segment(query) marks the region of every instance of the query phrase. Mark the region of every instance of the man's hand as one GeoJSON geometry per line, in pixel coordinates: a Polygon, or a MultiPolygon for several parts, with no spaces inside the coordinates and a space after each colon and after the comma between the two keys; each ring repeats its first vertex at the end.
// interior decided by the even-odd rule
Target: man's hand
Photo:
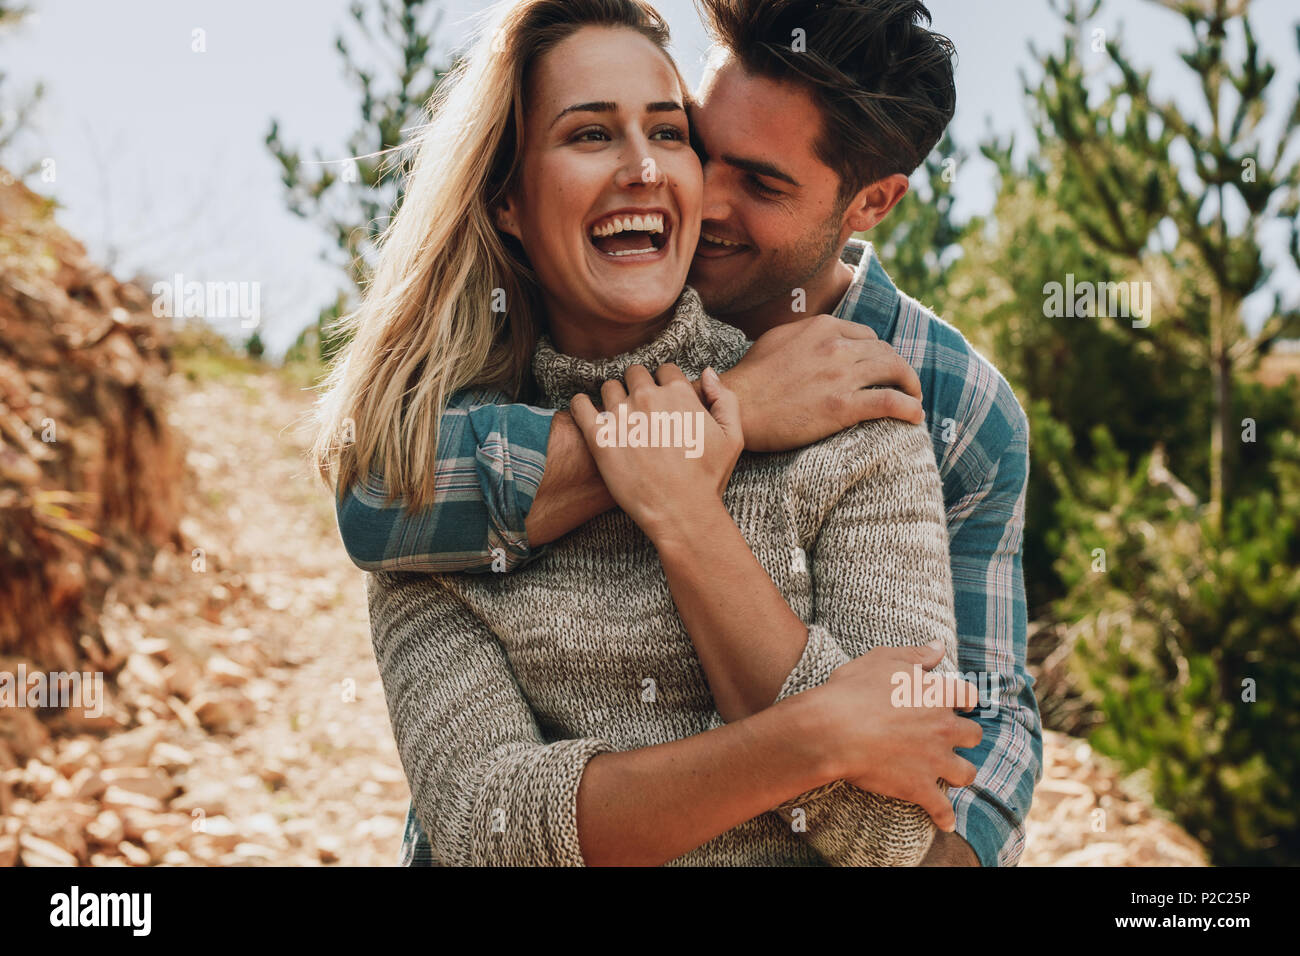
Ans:
{"type": "Polygon", "coordinates": [[[921,862],[920,866],[981,866],[979,859],[966,840],[954,832],[939,831],[935,836],[934,841],[926,856],[921,862]]]}
{"type": "Polygon", "coordinates": [[[912,367],[867,326],[821,314],[773,328],[760,336],[739,364],[721,376],[725,384],[739,397],[746,450],[765,452],[789,451],[825,438],[862,421],[890,417],[917,424],[923,421],[920,380],[912,367]]]}
{"type": "Polygon", "coordinates": [[[943,648],[936,644],[923,647],[878,647],[837,668],[823,684],[804,693],[816,696],[822,731],[829,753],[832,779],[842,779],[862,790],[901,799],[924,808],[941,831],[952,831],[956,822],[952,803],[937,781],[943,780],[956,787],[969,785],[976,777],[976,767],[953,750],[977,746],[983,734],[978,722],[958,716],[953,710],[969,710],[979,705],[976,687],[956,674],[936,674],[929,671],[943,659],[943,648]],[[923,692],[917,698],[934,704],[917,706],[895,705],[896,675],[902,674],[909,682],[923,668],[923,681],[933,681],[940,693],[923,692]]]}

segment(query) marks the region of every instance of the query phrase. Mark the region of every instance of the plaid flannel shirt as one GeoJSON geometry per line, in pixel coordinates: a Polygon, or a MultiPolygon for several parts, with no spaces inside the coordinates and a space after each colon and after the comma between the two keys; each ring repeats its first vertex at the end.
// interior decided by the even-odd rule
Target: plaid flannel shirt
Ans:
{"type": "MultiPolygon", "coordinates": [[[[1008,383],[954,328],[896,288],[869,244],[855,239],[848,243],[842,258],[856,269],[854,279],[834,314],[870,327],[915,368],[921,380],[924,408],[943,485],[954,583],[960,671],[980,687],[981,709],[967,715],[980,722],[984,735],[978,747],[958,752],[979,768],[973,785],[950,790],[960,833],[985,866],[1016,865],[1024,850],[1025,819],[1043,763],[1039,709],[1026,668],[1027,618],[1021,558],[1028,465],[1028,422],[1008,383]]],[[[340,532],[351,559],[364,570],[449,571],[509,570],[545,552],[528,546],[524,523],[544,471],[552,410],[511,403],[508,397],[490,390],[466,390],[453,397],[441,422],[434,505],[408,515],[399,501],[386,506],[381,475],[355,485],[337,504],[340,532]]],[[[409,813],[401,856],[404,863],[430,863],[429,846],[409,813]]]]}

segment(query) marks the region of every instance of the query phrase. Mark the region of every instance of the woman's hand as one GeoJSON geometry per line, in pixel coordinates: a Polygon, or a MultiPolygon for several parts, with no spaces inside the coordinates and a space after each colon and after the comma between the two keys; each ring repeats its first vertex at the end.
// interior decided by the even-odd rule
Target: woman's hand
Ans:
{"type": "Polygon", "coordinates": [[[612,497],[653,541],[662,533],[688,533],[693,521],[721,505],[721,497],[744,445],[738,399],[710,368],[702,376],[703,405],[693,386],[675,364],[661,365],[653,379],[645,366],[633,365],[626,373],[627,388],[614,379],[602,385],[603,412],[598,412],[587,395],[575,395],[570,408],[612,497]]]}

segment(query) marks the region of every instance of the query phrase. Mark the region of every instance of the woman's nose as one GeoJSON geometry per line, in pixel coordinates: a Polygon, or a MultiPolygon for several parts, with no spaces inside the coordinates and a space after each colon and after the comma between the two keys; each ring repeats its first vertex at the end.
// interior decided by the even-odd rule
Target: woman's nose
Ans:
{"type": "Polygon", "coordinates": [[[663,176],[647,144],[636,143],[629,145],[616,176],[616,183],[621,189],[640,185],[649,186],[658,185],[662,180],[663,176]]]}

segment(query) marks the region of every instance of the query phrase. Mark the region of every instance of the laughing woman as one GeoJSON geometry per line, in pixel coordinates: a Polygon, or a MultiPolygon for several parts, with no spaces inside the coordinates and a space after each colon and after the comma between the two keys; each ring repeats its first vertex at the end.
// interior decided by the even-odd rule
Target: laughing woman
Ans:
{"type": "MultiPolygon", "coordinates": [[[[712,372],[734,366],[750,345],[738,330],[707,317],[686,278],[700,227],[702,172],[690,143],[685,85],[668,55],[665,24],[642,0],[526,0],[512,5],[438,92],[401,209],[385,238],[377,274],[354,321],[354,337],[327,385],[317,459],[337,493],[377,473],[415,508],[432,496],[439,415],[453,393],[470,388],[470,401],[518,401],[574,410],[619,507],[568,535],[530,564],[509,574],[372,574],[368,581],[374,645],[400,755],[412,790],[417,856],[445,865],[724,864],[793,865],[914,864],[926,853],[935,828],[922,806],[946,803],[941,782],[909,803],[870,792],[884,755],[865,746],[881,693],[854,659],[876,646],[942,645],[942,670],[952,671],[955,629],[941,489],[926,430],[894,420],[870,422],[790,454],[743,455],[737,402],[712,372]],[[594,398],[610,410],[698,414],[704,428],[702,456],[677,448],[605,448],[594,398]]],[[[955,755],[939,775],[956,784],[973,780],[973,768],[955,755]]]]}

